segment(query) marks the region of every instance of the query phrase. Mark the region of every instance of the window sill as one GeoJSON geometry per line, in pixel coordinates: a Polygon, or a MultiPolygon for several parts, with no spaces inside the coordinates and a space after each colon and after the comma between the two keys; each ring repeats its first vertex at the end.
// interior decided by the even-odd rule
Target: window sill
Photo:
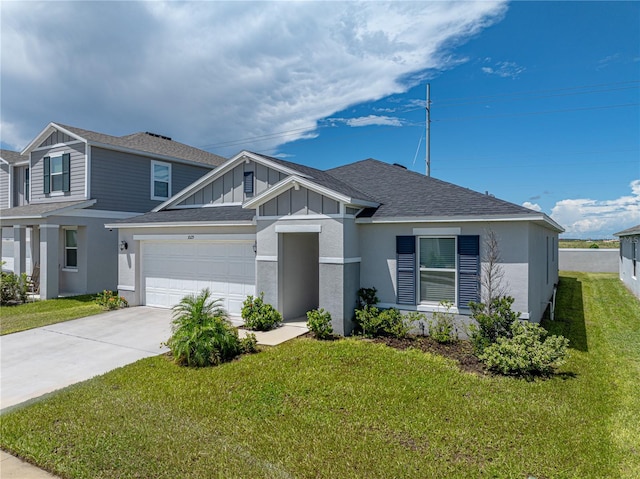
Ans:
{"type": "Polygon", "coordinates": [[[61,191],[54,191],[49,194],[50,197],[55,197],[64,196],[65,192],[61,191]]]}
{"type": "Polygon", "coordinates": [[[69,272],[76,273],[78,272],[78,268],[63,267],[62,270],[64,272],[69,272]]]}
{"type": "Polygon", "coordinates": [[[151,199],[151,200],[158,201],[163,201],[163,202],[169,199],[169,197],[156,197],[152,196],[151,199]]]}

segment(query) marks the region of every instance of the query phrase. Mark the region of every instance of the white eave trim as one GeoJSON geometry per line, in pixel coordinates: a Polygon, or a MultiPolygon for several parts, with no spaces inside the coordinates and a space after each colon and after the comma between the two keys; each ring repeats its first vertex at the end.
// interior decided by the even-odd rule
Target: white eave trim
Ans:
{"type": "Polygon", "coordinates": [[[319,194],[330,198],[342,203],[371,207],[376,207],[380,204],[368,201],[352,198],[328,188],[317,184],[311,180],[299,176],[293,175],[282,180],[267,190],[253,198],[247,201],[243,204],[243,208],[250,209],[254,209],[276,197],[288,190],[295,187],[302,186],[319,194]]]}
{"type": "Polygon", "coordinates": [[[143,228],[164,228],[171,227],[169,228],[192,227],[223,227],[227,226],[232,227],[242,226],[247,227],[255,227],[255,221],[240,220],[238,221],[202,222],[193,221],[195,222],[165,222],[143,223],[121,223],[105,224],[105,228],[110,229],[120,229],[143,228]]]}
{"type": "Polygon", "coordinates": [[[546,215],[542,214],[540,215],[508,216],[484,216],[462,217],[458,216],[430,217],[393,217],[371,218],[357,218],[355,223],[362,224],[382,224],[405,223],[457,223],[480,222],[543,222],[551,227],[561,233],[565,231],[561,226],[546,215]]]}
{"type": "Polygon", "coordinates": [[[25,148],[21,153],[22,154],[30,153],[32,151],[36,149],[36,145],[43,141],[46,136],[49,136],[54,130],[58,130],[66,134],[71,137],[83,142],[87,143],[87,140],[68,130],[56,124],[57,123],[50,122],[25,148]]]}

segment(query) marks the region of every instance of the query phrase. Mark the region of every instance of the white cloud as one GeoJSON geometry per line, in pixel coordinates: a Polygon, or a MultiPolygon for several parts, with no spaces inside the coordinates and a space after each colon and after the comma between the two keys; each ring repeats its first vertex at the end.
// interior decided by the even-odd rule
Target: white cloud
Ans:
{"type": "Polygon", "coordinates": [[[498,76],[502,78],[510,78],[515,79],[522,73],[527,69],[514,62],[504,61],[495,63],[493,67],[489,66],[482,67],[481,69],[485,74],[494,75],[498,76]]]}
{"type": "Polygon", "coordinates": [[[543,209],[536,203],[532,203],[528,201],[526,201],[521,205],[532,210],[540,212],[543,209]]]}
{"type": "Polygon", "coordinates": [[[348,118],[334,118],[328,119],[329,123],[343,123],[351,127],[361,127],[377,125],[382,126],[402,126],[402,120],[396,117],[392,117],[381,115],[369,115],[364,117],[348,118]]]}
{"type": "Polygon", "coordinates": [[[630,182],[631,194],[612,200],[574,199],[559,200],[552,209],[551,217],[565,228],[564,236],[579,238],[595,238],[610,237],[614,233],[635,225],[640,224],[640,179],[630,182]]]}
{"type": "Polygon", "coordinates": [[[198,147],[208,146],[220,154],[232,154],[242,147],[268,152],[279,144],[312,135],[318,121],[348,107],[408,90],[425,70],[442,70],[457,63],[448,53],[451,47],[501,19],[507,7],[503,0],[487,2],[178,2],[3,2],[1,35],[2,107],[0,122],[15,126],[2,131],[2,141],[21,148],[51,120],[112,134],[125,134],[142,130],[157,131],[198,147]],[[262,141],[234,145],[226,151],[215,146],[234,139],[264,137],[262,141]]]}

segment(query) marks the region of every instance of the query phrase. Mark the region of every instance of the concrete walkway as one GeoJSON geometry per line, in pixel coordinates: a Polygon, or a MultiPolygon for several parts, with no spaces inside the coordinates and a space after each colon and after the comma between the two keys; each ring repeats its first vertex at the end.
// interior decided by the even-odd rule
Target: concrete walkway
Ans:
{"type": "MultiPolygon", "coordinates": [[[[171,310],[139,306],[101,314],[7,335],[0,336],[0,355],[1,365],[0,388],[0,413],[51,392],[129,364],[143,358],[158,355],[169,350],[161,345],[171,335],[171,310]]],[[[57,477],[3,451],[0,451],[0,479],[49,479],[57,477]]],[[[307,333],[306,321],[300,320],[285,323],[277,329],[266,332],[255,332],[258,344],[273,346],[307,333]]],[[[235,327],[243,325],[241,318],[230,318],[235,327]]],[[[244,337],[248,331],[239,328],[239,336],[244,337]]]]}

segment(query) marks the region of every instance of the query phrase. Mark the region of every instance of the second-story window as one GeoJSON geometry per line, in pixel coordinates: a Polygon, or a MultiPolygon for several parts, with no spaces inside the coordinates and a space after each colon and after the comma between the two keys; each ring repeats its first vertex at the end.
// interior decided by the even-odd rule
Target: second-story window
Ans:
{"type": "Polygon", "coordinates": [[[169,198],[171,194],[171,164],[155,161],[151,161],[151,198],[155,200],[165,200],[169,198]]]}
{"type": "Polygon", "coordinates": [[[70,192],[70,154],[67,153],[49,157],[44,157],[44,193],[47,194],[57,192],[70,192]]]}

